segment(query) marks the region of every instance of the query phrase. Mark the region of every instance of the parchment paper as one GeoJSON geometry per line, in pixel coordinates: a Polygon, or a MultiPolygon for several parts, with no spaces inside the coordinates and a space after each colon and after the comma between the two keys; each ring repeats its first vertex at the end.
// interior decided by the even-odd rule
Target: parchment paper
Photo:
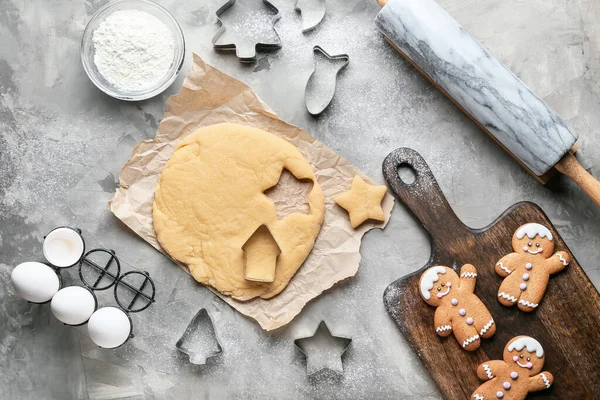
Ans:
{"type": "MultiPolygon", "coordinates": [[[[141,141],[133,150],[131,157],[120,172],[120,185],[109,205],[110,210],[130,228],[158,250],[166,254],[157,241],[153,227],[152,210],[155,189],[162,170],[180,140],[200,127],[225,122],[232,122],[253,126],[275,134],[295,145],[314,168],[317,179],[325,195],[326,207],[324,223],[310,255],[286,288],[277,296],[268,300],[256,299],[245,302],[236,301],[213,290],[220,297],[241,313],[254,319],[266,330],[273,330],[290,322],[308,302],[343,279],[354,276],[358,269],[360,258],[359,248],[363,234],[374,227],[384,227],[388,220],[394,203],[393,197],[387,193],[382,204],[386,219],[384,223],[378,224],[367,222],[355,230],[351,227],[347,212],[334,203],[334,198],[350,188],[353,177],[357,174],[372,182],[358,171],[354,166],[306,132],[281,120],[248,86],[208,65],[199,56],[195,55],[193,69],[184,81],[181,92],[167,101],[167,109],[154,140],[141,141]]],[[[278,186],[285,185],[290,181],[282,179],[278,186]]],[[[175,262],[188,273],[185,265],[175,262]]]]}

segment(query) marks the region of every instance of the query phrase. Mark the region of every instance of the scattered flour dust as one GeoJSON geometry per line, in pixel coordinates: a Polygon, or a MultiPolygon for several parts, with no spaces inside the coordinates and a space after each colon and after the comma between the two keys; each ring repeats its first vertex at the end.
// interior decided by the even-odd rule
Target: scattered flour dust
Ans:
{"type": "Polygon", "coordinates": [[[175,41],[171,32],[165,24],[149,13],[137,10],[121,10],[113,13],[100,23],[98,27],[93,33],[92,40],[95,47],[94,62],[102,75],[109,83],[122,90],[140,91],[156,85],[167,73],[174,59],[175,41]]]}

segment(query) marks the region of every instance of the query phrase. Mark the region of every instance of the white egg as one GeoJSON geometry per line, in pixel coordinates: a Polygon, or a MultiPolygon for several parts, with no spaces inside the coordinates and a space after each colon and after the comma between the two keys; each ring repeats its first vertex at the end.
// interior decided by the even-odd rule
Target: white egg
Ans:
{"type": "Polygon", "coordinates": [[[43,252],[45,257],[49,263],[57,267],[69,267],[77,263],[83,254],[84,250],[84,243],[80,234],[72,228],[62,227],[52,230],[45,238],[43,244],[43,252]]]}
{"type": "Polygon", "coordinates": [[[58,320],[69,325],[77,325],[85,323],[95,311],[96,307],[96,301],[94,296],[88,289],[77,286],[71,286],[62,289],[55,294],[51,302],[51,311],[58,320]]]}
{"type": "Polygon", "coordinates": [[[36,262],[26,262],[18,265],[11,273],[11,281],[16,293],[21,297],[28,301],[36,303],[41,303],[49,301],[56,294],[60,287],[60,281],[58,276],[52,268],[42,263],[36,262]]]}
{"type": "Polygon", "coordinates": [[[94,343],[103,348],[115,348],[123,344],[129,338],[131,331],[131,322],[127,314],[121,309],[114,307],[105,307],[96,311],[91,317],[88,323],[88,332],[90,337],[94,343]]]}

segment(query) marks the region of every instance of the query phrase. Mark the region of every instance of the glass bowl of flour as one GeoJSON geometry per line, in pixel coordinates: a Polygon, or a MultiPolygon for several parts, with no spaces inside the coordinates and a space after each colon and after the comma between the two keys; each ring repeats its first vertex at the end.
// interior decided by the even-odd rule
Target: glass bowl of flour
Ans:
{"type": "Polygon", "coordinates": [[[97,11],[86,26],[81,43],[81,57],[84,68],[91,81],[101,90],[112,97],[129,101],[137,101],[150,98],[162,92],[172,84],[182,66],[185,53],[185,44],[182,30],[176,20],[167,10],[155,3],[145,0],[118,0],[109,3],[97,11]]]}

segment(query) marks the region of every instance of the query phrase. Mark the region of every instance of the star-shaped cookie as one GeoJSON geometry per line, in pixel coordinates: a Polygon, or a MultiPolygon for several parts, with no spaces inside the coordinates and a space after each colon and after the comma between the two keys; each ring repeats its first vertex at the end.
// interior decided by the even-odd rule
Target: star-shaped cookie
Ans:
{"type": "Polygon", "coordinates": [[[352,185],[350,190],[337,197],[335,201],[338,205],[347,210],[349,214],[352,227],[355,228],[367,220],[370,219],[382,222],[384,221],[384,214],[381,205],[381,203],[387,191],[387,187],[383,185],[371,185],[366,183],[358,174],[353,180],[352,185]]]}

